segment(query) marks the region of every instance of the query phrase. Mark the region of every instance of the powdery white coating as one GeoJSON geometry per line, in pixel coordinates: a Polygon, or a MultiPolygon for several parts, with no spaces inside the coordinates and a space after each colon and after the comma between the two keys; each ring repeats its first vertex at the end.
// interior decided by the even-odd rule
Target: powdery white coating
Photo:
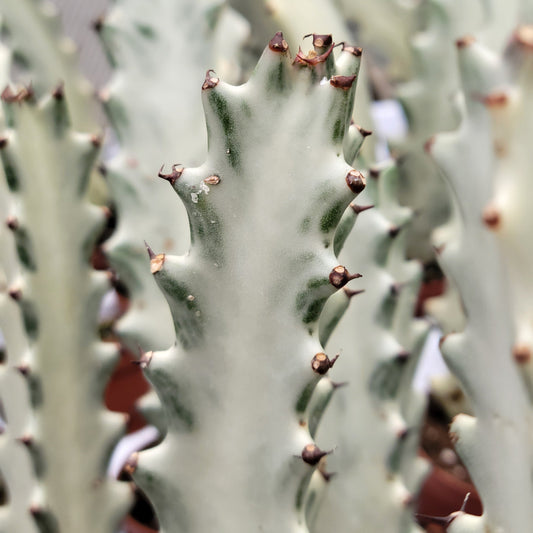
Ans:
{"type": "Polygon", "coordinates": [[[105,276],[94,273],[88,263],[91,250],[102,223],[102,213],[85,199],[88,176],[98,149],[92,139],[70,129],[64,98],[57,97],[38,103],[25,101],[7,104],[10,121],[7,146],[1,149],[2,163],[9,168],[18,207],[18,226],[27,232],[32,266],[28,266],[19,252],[22,265],[19,304],[24,317],[29,350],[24,354],[28,378],[39,385],[33,388],[33,418],[25,430],[25,436],[31,439],[30,447],[38,447],[44,468],[37,469],[40,489],[31,496],[40,512],[49,513],[62,530],[95,533],[109,531],[117,524],[128,505],[128,487],[104,478],[107,455],[122,426],[121,416],[102,410],[103,388],[116,360],[116,348],[98,343],[97,319],[100,300],[105,290],[105,276]]]}
{"type": "Polygon", "coordinates": [[[325,443],[326,449],[335,445],[335,451],[328,460],[328,465],[337,475],[332,478],[312,531],[316,533],[362,531],[378,531],[394,533],[418,531],[409,503],[419,489],[428,468],[417,459],[418,437],[425,401],[412,390],[411,381],[427,330],[426,326],[412,319],[421,273],[418,265],[405,259],[405,226],[410,217],[410,211],[397,205],[398,173],[392,166],[381,172],[380,177],[368,177],[366,190],[358,197],[355,204],[376,206],[358,215],[357,224],[347,239],[340,257],[349,267],[361,272],[364,276],[356,284],[366,292],[353,297],[349,307],[327,345],[329,351],[342,354],[330,374],[335,381],[347,383],[335,395],[318,430],[317,441],[325,443]],[[397,283],[403,284],[395,297],[390,293],[397,283]],[[396,358],[403,352],[409,352],[403,364],[396,358]],[[390,232],[393,227],[401,228],[399,235],[391,236],[390,232]]]}
{"type": "MultiPolygon", "coordinates": [[[[103,93],[107,112],[117,131],[120,145],[119,155],[107,165],[107,176],[118,211],[118,228],[106,247],[112,264],[129,290],[131,304],[128,312],[118,323],[118,332],[131,349],[164,349],[173,339],[172,320],[162,297],[151,277],[147,263],[144,240],[160,252],[177,254],[185,252],[189,244],[189,230],[185,212],[178,199],[168,194],[167,185],[156,176],[161,165],[174,163],[177,153],[188,164],[198,164],[204,159],[207,148],[204,117],[201,105],[200,89],[207,67],[225,71],[237,63],[236,57],[247,34],[247,25],[234,13],[214,1],[156,0],[146,9],[146,2],[137,0],[116,0],[101,29],[102,38],[115,66],[113,80],[103,93]]],[[[232,69],[232,82],[239,78],[239,69],[232,69]]]]}
{"type": "Polygon", "coordinates": [[[495,238],[483,223],[483,213],[493,194],[496,163],[489,112],[483,96],[496,92],[498,80],[502,80],[498,59],[479,44],[472,43],[459,49],[463,93],[462,118],[458,131],[437,137],[431,151],[441,167],[454,194],[455,203],[454,224],[447,228],[445,247],[438,258],[445,271],[457,283],[469,319],[463,333],[446,336],[442,345],[443,353],[451,369],[458,377],[471,400],[476,419],[462,415],[456,418],[450,430],[456,439],[456,449],[466,464],[483,501],[484,516],[474,519],[461,515],[452,522],[450,531],[528,531],[533,520],[531,504],[533,493],[531,477],[531,407],[527,392],[512,355],[515,338],[515,329],[506,267],[495,238]]]}
{"type": "MultiPolygon", "coordinates": [[[[325,299],[335,291],[327,276],[338,263],[332,251],[333,232],[344,209],[355,194],[344,179],[352,168],[345,163],[341,149],[354,91],[319,84],[326,66],[304,67],[291,66],[288,53],[266,49],[250,81],[239,88],[219,83],[203,92],[210,141],[207,162],[197,169],[185,169],[174,185],[189,213],[193,243],[189,255],[179,258],[168,256],[154,258],[155,278],[169,301],[181,345],[154,354],[146,373],[164,403],[169,425],[166,438],[157,448],[141,453],[135,478],[152,502],[164,532],[232,532],[269,531],[306,532],[307,486],[315,468],[300,458],[304,447],[314,442],[308,428],[307,395],[321,378],[310,367],[315,354],[323,351],[316,332],[317,314],[325,299]],[[209,187],[209,194],[200,191],[206,177],[217,175],[221,181],[209,187]]],[[[343,51],[337,63],[338,74],[355,75],[359,61],[351,54],[343,51]]]]}

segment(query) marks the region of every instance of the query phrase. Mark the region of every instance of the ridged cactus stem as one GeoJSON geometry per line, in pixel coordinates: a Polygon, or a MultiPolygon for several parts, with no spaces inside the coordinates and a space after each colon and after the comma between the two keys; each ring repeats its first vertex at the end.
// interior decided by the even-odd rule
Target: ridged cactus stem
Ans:
{"type": "Polygon", "coordinates": [[[99,343],[97,322],[100,300],[108,284],[105,274],[92,271],[89,258],[104,219],[101,209],[89,204],[85,198],[89,175],[100,146],[100,140],[93,136],[77,133],[71,129],[64,92],[60,85],[45,101],[37,104],[30,90],[5,90],[3,96],[9,128],[0,142],[2,160],[8,184],[17,203],[8,222],[17,242],[21,276],[9,289],[9,294],[19,305],[28,341],[28,349],[18,367],[28,383],[34,415],[22,439],[33,460],[33,466],[40,485],[32,496],[32,512],[43,531],[111,532],[127,507],[129,488],[106,478],[106,463],[113,444],[120,434],[123,424],[120,416],[106,411],[103,406],[103,389],[117,359],[114,345],[99,343]]]}
{"type": "MultiPolygon", "coordinates": [[[[314,532],[323,533],[334,530],[342,533],[376,531],[395,533],[419,531],[412,516],[412,505],[428,468],[417,458],[419,429],[425,405],[424,399],[412,390],[412,378],[427,330],[427,324],[412,318],[421,277],[420,264],[405,259],[406,229],[411,217],[410,210],[397,205],[398,173],[394,165],[384,169],[371,169],[365,190],[344,216],[340,228],[356,217],[361,218],[346,241],[340,256],[343,262],[356,263],[364,276],[357,286],[365,290],[356,296],[327,344],[328,350],[339,350],[341,355],[332,373],[332,378],[347,385],[333,397],[316,438],[336,447],[329,466],[336,474],[331,481],[318,514],[314,532]]],[[[349,285],[328,302],[321,325],[327,326],[326,318],[352,296],[349,285]]]]}
{"type": "Polygon", "coordinates": [[[145,371],[164,404],[168,420],[168,435],[158,447],[140,454],[134,478],[153,503],[163,532],[248,531],[306,532],[307,488],[315,468],[321,469],[325,454],[311,436],[308,406],[314,389],[335,359],[324,354],[317,333],[317,320],[326,299],[355,275],[338,264],[332,249],[334,231],[344,210],[365,185],[364,177],[344,162],[342,146],[353,99],[360,53],[347,46],[334,62],[336,73],[329,78],[316,77],[317,65],[291,61],[287,44],[279,32],[270,42],[247,84],[237,87],[226,85],[210,70],[202,87],[209,139],[208,162],[194,170],[177,165],[159,175],[169,181],[187,208],[191,227],[191,250],[185,258],[150,252],[152,272],[169,303],[180,345],[151,355],[145,371]]]}
{"type": "Polygon", "coordinates": [[[452,523],[449,531],[460,532],[505,531],[527,531],[533,522],[532,500],[533,496],[531,453],[531,406],[527,391],[513,357],[513,348],[516,334],[509,288],[508,270],[495,238],[486,227],[487,215],[486,207],[491,201],[495,183],[496,156],[493,136],[499,133],[491,127],[490,108],[497,100],[490,96],[501,93],[501,65],[497,57],[471,38],[458,40],[463,99],[461,124],[457,131],[438,136],[430,148],[453,192],[455,205],[454,222],[436,244],[440,251],[439,260],[446,273],[457,283],[468,319],[464,332],[444,337],[442,351],[450,368],[458,377],[471,400],[475,417],[460,415],[453,422],[451,430],[458,451],[468,468],[483,501],[484,513],[482,517],[470,517],[461,513],[452,523]]]}

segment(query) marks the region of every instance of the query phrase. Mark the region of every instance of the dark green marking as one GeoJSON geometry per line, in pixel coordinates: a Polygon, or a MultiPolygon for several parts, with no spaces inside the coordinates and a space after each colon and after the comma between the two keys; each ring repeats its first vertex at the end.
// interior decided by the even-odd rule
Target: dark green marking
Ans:
{"type": "Polygon", "coordinates": [[[215,88],[209,91],[209,100],[212,107],[220,120],[226,140],[227,156],[230,164],[234,169],[238,169],[240,165],[240,152],[236,138],[237,134],[237,129],[235,125],[234,119],[230,112],[227,100],[218,93],[215,88]]]}
{"type": "Polygon", "coordinates": [[[341,218],[346,206],[344,201],[339,200],[332,206],[328,210],[320,219],[320,230],[324,233],[328,233],[336,228],[341,218]]]}
{"type": "Polygon", "coordinates": [[[314,379],[307,384],[299,396],[295,408],[296,412],[300,414],[304,412],[308,405],[319,378],[314,379]]]}
{"type": "Polygon", "coordinates": [[[9,189],[13,192],[17,192],[20,188],[20,181],[13,161],[6,148],[0,151],[0,152],[5,175],[7,184],[9,189]]]}
{"type": "Polygon", "coordinates": [[[192,431],[195,425],[195,418],[193,412],[183,403],[184,391],[175,381],[171,379],[165,371],[159,369],[153,370],[148,366],[146,373],[149,379],[153,384],[161,398],[166,412],[168,420],[175,430],[188,432],[192,431]]]}
{"type": "Polygon", "coordinates": [[[332,137],[332,142],[335,144],[341,143],[344,137],[345,125],[345,124],[344,120],[338,119],[337,119],[334,124],[331,139],[332,137]]]}
{"type": "Polygon", "coordinates": [[[36,266],[35,255],[33,251],[33,247],[29,236],[27,231],[22,228],[18,228],[14,234],[16,246],[17,253],[20,261],[28,270],[32,271],[36,271],[36,266]]]}
{"type": "Polygon", "coordinates": [[[150,40],[154,39],[156,35],[156,33],[152,27],[148,25],[139,23],[138,22],[135,26],[136,29],[141,35],[150,40]]]}
{"type": "Polygon", "coordinates": [[[284,62],[280,59],[279,64],[269,72],[266,84],[266,88],[267,92],[275,92],[280,93],[284,92],[287,88],[288,84],[287,73],[284,62]]]}

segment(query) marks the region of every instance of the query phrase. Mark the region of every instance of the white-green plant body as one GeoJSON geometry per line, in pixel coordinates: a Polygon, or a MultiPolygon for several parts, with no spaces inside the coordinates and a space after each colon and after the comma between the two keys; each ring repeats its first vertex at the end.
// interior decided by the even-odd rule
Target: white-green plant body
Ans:
{"type": "MultiPolygon", "coordinates": [[[[29,454],[22,440],[27,430],[31,413],[29,390],[27,383],[19,368],[28,349],[28,344],[19,310],[16,304],[9,296],[9,286],[19,277],[20,269],[16,256],[16,245],[12,234],[7,225],[12,204],[12,199],[2,170],[0,170],[0,218],[3,222],[0,226],[0,248],[2,252],[0,256],[0,328],[9,351],[4,348],[0,370],[0,400],[3,422],[7,422],[0,435],[0,471],[2,487],[5,491],[8,501],[0,507],[0,531],[18,531],[32,533],[37,533],[37,527],[30,512],[35,484],[35,479],[29,454]]],[[[11,57],[9,52],[3,45],[0,49],[0,80],[7,85],[9,78],[9,70],[11,57]]],[[[2,113],[2,129],[4,120],[2,113]]]]}
{"type": "Polygon", "coordinates": [[[352,107],[360,50],[346,46],[335,61],[330,46],[324,55],[297,55],[293,64],[284,38],[279,32],[269,43],[250,80],[239,88],[225,84],[209,72],[202,89],[209,139],[208,161],[194,170],[177,165],[161,176],[170,182],[187,208],[191,227],[191,250],[187,256],[175,257],[150,251],[152,272],[170,305],[179,342],[168,350],[146,355],[143,361],[147,375],[162,400],[168,419],[168,432],[161,445],[140,454],[134,478],[153,504],[163,532],[252,531],[307,532],[305,513],[308,483],[324,454],[315,444],[309,426],[310,395],[330,364],[318,339],[317,320],[325,300],[353,276],[338,264],[333,251],[333,233],[345,208],[364,185],[364,177],[345,163],[342,147],[352,107]]]}
{"type": "MultiPolygon", "coordinates": [[[[455,532],[509,532],[529,530],[533,519],[531,503],[533,496],[531,453],[531,398],[517,366],[528,363],[528,345],[517,344],[523,310],[511,289],[517,283],[520,291],[527,292],[527,283],[513,269],[512,260],[519,257],[506,256],[486,226],[491,224],[503,236],[507,228],[508,243],[512,246],[514,208],[521,210],[517,184],[529,164],[529,152],[512,134],[522,129],[530,118],[526,110],[530,97],[523,90],[531,68],[531,52],[525,53],[521,81],[509,97],[505,93],[507,83],[499,57],[471,38],[459,40],[459,63],[462,83],[461,124],[455,132],[438,135],[430,150],[440,166],[453,193],[455,207],[452,222],[436,237],[440,264],[458,286],[468,319],[463,333],[446,336],[442,344],[442,351],[451,370],[457,375],[470,399],[474,416],[458,415],[451,426],[457,450],[466,464],[480,494],[484,508],[483,516],[475,517],[459,513],[448,530],[455,532]],[[507,194],[514,189],[516,206],[512,208],[507,194]],[[491,114],[497,116],[496,128],[491,122],[491,114]],[[500,122],[508,111],[508,121],[500,122]]],[[[531,42],[528,38],[516,47],[523,54],[531,42]]],[[[531,225],[522,217],[519,224],[531,225]]],[[[522,207],[521,216],[528,216],[522,207]]],[[[527,27],[523,36],[530,34],[527,27]]]]}
{"type": "Polygon", "coordinates": [[[177,198],[170,196],[164,183],[156,177],[157,169],[177,153],[195,165],[204,160],[207,147],[204,118],[199,91],[207,68],[212,67],[223,72],[231,71],[231,81],[239,81],[239,70],[227,67],[236,66],[238,50],[247,33],[247,25],[219,1],[156,0],[148,9],[145,0],[118,0],[102,22],[100,31],[111,61],[115,67],[113,79],[103,93],[106,110],[118,137],[120,151],[106,166],[106,173],[117,211],[118,227],[106,249],[113,266],[129,291],[130,309],[116,327],[122,338],[132,349],[162,349],[171,343],[174,335],[169,311],[150,273],[143,240],[147,240],[160,251],[176,254],[185,253],[189,243],[188,225],[185,212],[177,198]]]}
{"type": "MultiPolygon", "coordinates": [[[[31,421],[27,420],[23,410],[10,409],[7,416],[8,427],[15,435],[23,430],[22,441],[33,460],[33,466],[38,482],[31,495],[31,505],[21,517],[28,517],[30,510],[42,531],[108,532],[113,530],[127,508],[129,488],[106,478],[106,464],[109,453],[123,426],[122,416],[105,411],[103,404],[103,391],[117,357],[115,345],[99,343],[97,321],[100,299],[108,284],[106,274],[96,274],[89,266],[89,259],[104,218],[100,209],[89,204],[86,197],[89,175],[99,149],[99,139],[71,130],[63,89],[59,87],[44,101],[37,104],[30,90],[6,90],[3,95],[8,127],[1,141],[1,155],[7,183],[13,196],[8,225],[14,234],[20,266],[20,276],[9,288],[9,296],[19,304],[27,345],[11,344],[11,331],[6,335],[8,356],[18,361],[19,372],[25,376],[33,410],[31,421]]],[[[8,476],[8,492],[16,494],[25,479],[21,471],[21,478],[8,476]]],[[[16,529],[22,533],[35,530],[30,529],[16,529]]]]}
{"type": "MultiPolygon", "coordinates": [[[[314,532],[338,531],[343,533],[377,531],[394,533],[420,531],[413,521],[412,506],[428,467],[417,456],[419,429],[425,405],[424,398],[412,389],[412,378],[427,330],[426,324],[412,319],[421,279],[420,264],[405,259],[406,228],[411,216],[410,211],[397,204],[398,172],[393,166],[382,171],[372,170],[367,187],[343,218],[359,216],[356,226],[347,239],[340,256],[341,262],[360,271],[364,276],[356,285],[365,292],[356,295],[327,344],[328,351],[341,354],[331,374],[333,380],[346,383],[336,394],[328,408],[317,434],[317,439],[336,449],[327,463],[335,474],[330,482],[318,515],[314,532]],[[362,207],[373,207],[362,212],[362,207]]],[[[349,287],[339,292],[327,308],[337,299],[349,300],[353,289],[349,287]]]]}

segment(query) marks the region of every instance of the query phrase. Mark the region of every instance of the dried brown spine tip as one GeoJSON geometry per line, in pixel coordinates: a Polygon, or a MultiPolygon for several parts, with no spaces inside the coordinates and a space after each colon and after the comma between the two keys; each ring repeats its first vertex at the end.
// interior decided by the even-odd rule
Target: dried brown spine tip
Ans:
{"type": "Polygon", "coordinates": [[[335,288],[339,289],[343,287],[350,281],[359,278],[363,276],[357,273],[355,274],[350,274],[348,270],[344,266],[340,265],[333,268],[329,275],[329,281],[335,288]]]}
{"type": "Polygon", "coordinates": [[[60,82],[56,88],[52,91],[52,96],[55,100],[59,101],[63,100],[65,96],[64,89],[64,83],[60,82]]]}
{"type": "Polygon", "coordinates": [[[307,444],[302,451],[301,457],[303,461],[310,465],[314,466],[325,456],[329,453],[321,450],[314,444],[307,444]]]}
{"type": "Polygon", "coordinates": [[[325,35],[317,34],[312,34],[313,38],[313,46],[319,48],[323,48],[330,47],[333,42],[332,35],[330,34],[323,34],[325,35]]]}
{"type": "Polygon", "coordinates": [[[289,48],[287,43],[284,38],[282,32],[277,32],[271,40],[270,39],[269,46],[270,50],[275,51],[273,52],[283,53],[287,52],[289,48]]]}
{"type": "Polygon", "coordinates": [[[357,215],[366,210],[371,209],[375,207],[376,206],[372,205],[361,206],[354,203],[351,203],[350,206],[352,209],[357,215]]]}
{"type": "Polygon", "coordinates": [[[15,216],[11,215],[6,220],[6,225],[10,230],[15,231],[19,228],[19,223],[18,219],[15,216]]]}
{"type": "Polygon", "coordinates": [[[362,48],[346,44],[343,44],[343,46],[342,51],[350,53],[357,57],[361,56],[363,52],[362,48]]]}
{"type": "Polygon", "coordinates": [[[347,173],[345,180],[347,184],[351,191],[357,194],[363,191],[366,185],[366,181],[362,173],[356,170],[352,170],[347,173]]]}
{"type": "Polygon", "coordinates": [[[330,83],[333,87],[338,88],[345,90],[351,89],[356,78],[356,75],[350,76],[345,76],[337,75],[330,78],[330,83]]]}
{"type": "Polygon", "coordinates": [[[330,360],[326,353],[321,352],[314,355],[311,364],[312,370],[316,373],[320,375],[324,375],[328,372],[330,368],[332,368],[339,356],[338,354],[330,360]]]}
{"type": "Polygon", "coordinates": [[[490,108],[494,108],[503,107],[508,104],[509,100],[508,94],[504,92],[498,92],[496,93],[490,94],[483,97],[482,96],[482,100],[485,105],[490,108]]]}
{"type": "Polygon", "coordinates": [[[513,352],[512,350],[513,357],[518,364],[524,364],[528,363],[531,359],[532,354],[530,346],[526,344],[518,344],[513,347],[513,352]]]}
{"type": "Polygon", "coordinates": [[[373,132],[370,130],[365,129],[358,125],[355,125],[355,126],[364,138],[372,134],[373,132]]]}
{"type": "Polygon", "coordinates": [[[519,26],[515,32],[514,36],[514,40],[520,45],[528,49],[533,50],[533,25],[529,24],[519,26]]]}
{"type": "Polygon", "coordinates": [[[210,69],[208,70],[207,70],[205,79],[202,85],[202,90],[206,90],[214,88],[217,86],[220,80],[215,75],[214,77],[211,73],[215,74],[215,70],[210,69]]]}
{"type": "Polygon", "coordinates": [[[175,182],[180,178],[184,171],[184,167],[179,164],[174,164],[170,173],[167,174],[163,173],[164,164],[162,165],[158,173],[158,177],[167,180],[174,187],[175,182]]]}
{"type": "Polygon", "coordinates": [[[500,211],[495,205],[489,205],[483,210],[482,217],[484,223],[488,228],[492,230],[496,230],[500,226],[501,222],[501,216],[500,211]]]}
{"type": "Polygon", "coordinates": [[[460,49],[466,48],[472,44],[476,41],[475,37],[471,35],[468,35],[463,37],[456,40],[456,47],[460,49]]]}

